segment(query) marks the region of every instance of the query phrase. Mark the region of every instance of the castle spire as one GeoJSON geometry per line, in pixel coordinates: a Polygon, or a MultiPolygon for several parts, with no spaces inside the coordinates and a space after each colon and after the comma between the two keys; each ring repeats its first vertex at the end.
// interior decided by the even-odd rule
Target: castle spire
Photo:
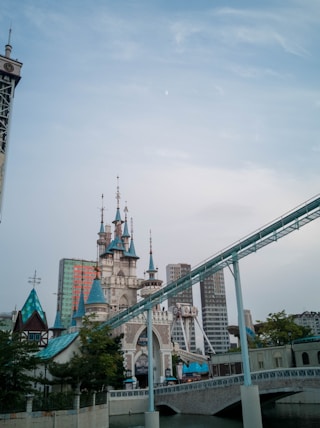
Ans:
{"type": "Polygon", "coordinates": [[[139,258],[136,254],[134,243],[133,234],[133,218],[131,218],[131,239],[130,243],[129,252],[130,256],[138,259],[139,258]]]}
{"type": "Polygon", "coordinates": [[[101,213],[101,220],[100,233],[104,233],[104,209],[105,209],[103,204],[103,200],[104,196],[102,193],[101,198],[101,209],[100,207],[101,213]]]}
{"type": "Polygon", "coordinates": [[[155,273],[157,273],[157,269],[155,269],[153,260],[152,247],[152,238],[151,229],[150,231],[150,243],[149,260],[149,267],[147,271],[147,272],[149,275],[149,279],[154,279],[155,277],[155,273]]]}

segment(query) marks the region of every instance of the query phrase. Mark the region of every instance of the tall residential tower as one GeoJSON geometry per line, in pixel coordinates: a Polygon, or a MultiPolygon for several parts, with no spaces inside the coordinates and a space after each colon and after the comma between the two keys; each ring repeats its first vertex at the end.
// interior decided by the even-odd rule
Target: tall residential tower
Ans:
{"type": "Polygon", "coordinates": [[[13,101],[15,89],[20,79],[20,74],[22,63],[10,58],[12,49],[10,42],[11,29],[10,29],[8,42],[5,48],[5,55],[0,55],[0,217],[1,219],[2,207],[3,192],[5,173],[6,161],[8,148],[9,138],[10,117],[11,117],[13,101]]]}

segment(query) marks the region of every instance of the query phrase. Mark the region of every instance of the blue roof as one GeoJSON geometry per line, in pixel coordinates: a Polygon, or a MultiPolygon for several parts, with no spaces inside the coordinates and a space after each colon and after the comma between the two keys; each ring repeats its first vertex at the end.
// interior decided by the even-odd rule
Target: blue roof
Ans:
{"type": "Polygon", "coordinates": [[[100,229],[99,233],[104,233],[105,232],[104,227],[103,221],[102,223],[101,221],[100,229]]]}
{"type": "Polygon", "coordinates": [[[128,230],[127,219],[124,224],[124,230],[122,236],[125,237],[130,237],[130,235],[128,230]]]}
{"type": "Polygon", "coordinates": [[[128,255],[131,257],[139,259],[137,258],[140,258],[136,255],[134,243],[133,239],[131,239],[128,255]]]}
{"type": "Polygon", "coordinates": [[[23,323],[27,323],[26,322],[31,316],[35,311],[39,314],[43,322],[46,323],[46,317],[39,300],[35,289],[33,288],[30,293],[21,311],[22,319],[23,323]]]}
{"type": "Polygon", "coordinates": [[[118,207],[116,211],[116,216],[114,222],[122,222],[120,213],[120,209],[118,207]]]}
{"type": "Polygon", "coordinates": [[[153,257],[152,253],[150,253],[149,264],[149,268],[147,272],[150,273],[156,273],[157,271],[154,267],[153,257]]]}
{"type": "Polygon", "coordinates": [[[101,287],[101,283],[99,278],[95,278],[92,285],[86,304],[102,303],[106,303],[106,301],[101,287]]]}
{"type": "Polygon", "coordinates": [[[73,317],[74,319],[79,318],[81,318],[85,316],[85,306],[84,297],[83,288],[82,286],[79,299],[77,311],[74,313],[73,317]]]}
{"type": "Polygon", "coordinates": [[[75,333],[66,334],[49,340],[47,347],[38,352],[37,356],[41,358],[42,359],[49,359],[54,357],[64,350],[65,349],[78,337],[79,333],[80,332],[73,332],[75,333]]]}
{"type": "Polygon", "coordinates": [[[64,325],[63,327],[61,319],[61,314],[59,310],[57,310],[55,319],[54,326],[53,325],[52,329],[61,330],[65,329],[64,328],[64,325]]]}

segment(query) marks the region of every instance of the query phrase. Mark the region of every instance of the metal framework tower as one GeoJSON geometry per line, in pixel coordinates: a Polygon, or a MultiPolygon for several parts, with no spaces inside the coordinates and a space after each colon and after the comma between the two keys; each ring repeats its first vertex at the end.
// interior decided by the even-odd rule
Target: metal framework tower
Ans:
{"type": "Polygon", "coordinates": [[[3,193],[5,173],[6,161],[8,148],[10,119],[11,115],[15,88],[20,80],[20,74],[22,63],[10,58],[12,47],[10,43],[11,30],[10,29],[8,42],[5,48],[5,55],[0,55],[0,217],[1,219],[3,193]]]}

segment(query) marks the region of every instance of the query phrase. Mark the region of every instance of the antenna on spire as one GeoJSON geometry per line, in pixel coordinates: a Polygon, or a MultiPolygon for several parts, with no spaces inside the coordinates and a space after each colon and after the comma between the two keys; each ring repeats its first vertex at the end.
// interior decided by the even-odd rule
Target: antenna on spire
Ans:
{"type": "Polygon", "coordinates": [[[101,222],[103,225],[104,221],[104,212],[105,208],[103,204],[104,194],[102,194],[101,197],[102,202],[101,205],[101,222]]]}
{"type": "Polygon", "coordinates": [[[12,24],[11,23],[9,30],[8,39],[8,43],[6,44],[11,45],[11,39],[12,27],[11,29],[12,24]]]}
{"type": "Polygon", "coordinates": [[[131,222],[131,240],[133,240],[133,220],[132,216],[130,220],[131,222]]]}
{"type": "Polygon", "coordinates": [[[149,232],[150,234],[150,254],[152,254],[152,237],[151,228],[149,232]]]}
{"type": "Polygon", "coordinates": [[[128,211],[127,205],[127,201],[125,201],[125,206],[124,210],[125,214],[125,219],[127,222],[127,214],[129,210],[128,211]]]}
{"type": "Polygon", "coordinates": [[[11,43],[11,33],[12,31],[11,26],[10,26],[8,38],[8,42],[5,47],[5,57],[10,58],[12,47],[10,43],[11,43]]]}
{"type": "Polygon", "coordinates": [[[117,190],[116,194],[117,204],[117,208],[119,208],[120,204],[120,198],[119,183],[119,176],[117,176],[117,190]]]}
{"type": "Polygon", "coordinates": [[[33,277],[29,277],[28,282],[29,283],[33,285],[33,290],[35,287],[35,286],[40,284],[41,282],[41,278],[37,277],[37,274],[35,269],[34,275],[33,277]]]}

